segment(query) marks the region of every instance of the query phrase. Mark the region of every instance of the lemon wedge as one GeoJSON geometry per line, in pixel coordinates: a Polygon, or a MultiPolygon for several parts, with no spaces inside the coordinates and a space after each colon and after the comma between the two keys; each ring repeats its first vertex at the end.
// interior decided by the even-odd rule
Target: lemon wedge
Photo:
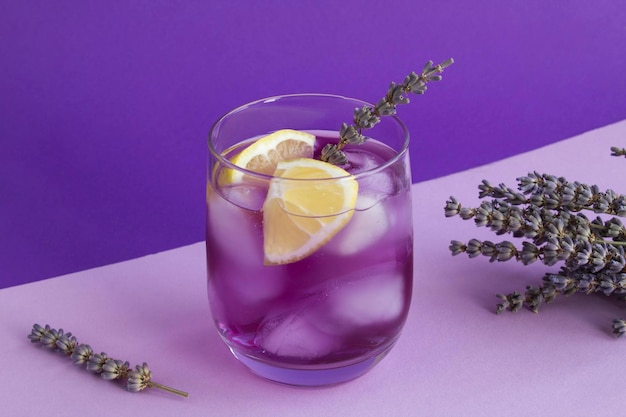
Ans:
{"type": "Polygon", "coordinates": [[[332,164],[309,158],[299,158],[291,160],[278,162],[263,207],[263,222],[265,265],[271,265],[292,263],[307,257],[326,243],[348,223],[354,212],[358,191],[358,183],[354,177],[346,171],[332,164]]]}
{"type": "MultiPolygon", "coordinates": [[[[242,168],[252,171],[267,175],[273,174],[279,161],[297,158],[312,158],[314,149],[315,139],[315,135],[300,131],[288,129],[282,129],[260,138],[231,159],[232,163],[242,168]]],[[[225,169],[221,172],[219,180],[220,184],[234,184],[244,182],[244,173],[231,169],[225,169]]]]}

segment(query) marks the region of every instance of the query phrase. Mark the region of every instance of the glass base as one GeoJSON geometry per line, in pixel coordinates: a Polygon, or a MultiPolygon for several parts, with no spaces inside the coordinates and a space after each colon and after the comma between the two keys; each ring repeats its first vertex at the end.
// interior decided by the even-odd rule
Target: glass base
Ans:
{"type": "Polygon", "coordinates": [[[332,385],[346,382],[361,376],[369,371],[379,362],[383,359],[393,346],[393,343],[385,349],[363,359],[345,364],[314,365],[307,367],[292,367],[288,368],[282,365],[260,360],[243,354],[231,348],[231,351],[236,358],[256,375],[269,380],[289,385],[305,387],[318,387],[332,385]]]}

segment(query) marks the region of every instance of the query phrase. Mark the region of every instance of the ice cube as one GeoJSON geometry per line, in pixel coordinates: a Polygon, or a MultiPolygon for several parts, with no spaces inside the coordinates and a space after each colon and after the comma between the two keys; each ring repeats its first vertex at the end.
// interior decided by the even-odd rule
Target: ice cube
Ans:
{"type": "Polygon", "coordinates": [[[380,273],[375,275],[354,280],[336,290],[329,299],[330,303],[330,313],[338,323],[353,326],[364,326],[388,323],[398,318],[402,312],[404,303],[404,288],[403,277],[400,273],[388,274],[380,273]]]}
{"type": "Polygon", "coordinates": [[[351,174],[356,175],[359,185],[359,194],[356,205],[357,210],[362,210],[367,209],[376,203],[396,194],[398,188],[397,183],[394,179],[394,168],[392,167],[376,170],[379,167],[384,163],[384,159],[378,155],[367,152],[356,150],[346,151],[347,156],[350,163],[348,170],[351,174]],[[366,171],[370,171],[362,176],[358,175],[366,171]]]}
{"type": "Polygon", "coordinates": [[[350,164],[349,170],[351,174],[356,174],[376,168],[384,163],[383,159],[377,155],[369,152],[364,151],[360,149],[348,149],[344,151],[347,158],[350,164]]]}
{"type": "Polygon", "coordinates": [[[281,270],[275,270],[271,273],[259,274],[258,267],[249,270],[241,269],[237,271],[238,276],[229,280],[229,285],[237,294],[237,299],[240,303],[254,306],[277,297],[283,292],[288,276],[281,270]]]}
{"type": "Polygon", "coordinates": [[[287,277],[281,270],[270,274],[259,274],[258,267],[241,266],[233,267],[226,264],[219,267],[220,271],[216,278],[210,281],[210,301],[212,308],[219,309],[219,317],[225,317],[226,322],[236,325],[247,325],[253,323],[257,323],[262,320],[268,310],[273,308],[277,298],[283,293],[287,277]]]}
{"type": "Polygon", "coordinates": [[[245,209],[255,211],[261,211],[267,192],[267,188],[250,184],[241,184],[222,188],[221,189],[224,198],[225,198],[233,204],[245,209]]]}
{"type": "Polygon", "coordinates": [[[381,239],[390,227],[394,224],[395,218],[392,213],[388,213],[383,204],[376,204],[374,197],[365,196],[361,196],[362,202],[370,208],[362,211],[356,211],[347,226],[338,234],[333,239],[328,246],[333,251],[342,255],[350,255],[358,252],[372,245],[381,239]]]}
{"type": "Polygon", "coordinates": [[[359,189],[359,193],[356,204],[356,210],[364,210],[396,193],[396,185],[393,180],[391,174],[386,170],[385,170],[362,177],[358,177],[359,189]]]}
{"type": "Polygon", "coordinates": [[[255,340],[257,345],[271,353],[286,357],[305,359],[315,359],[331,353],[339,347],[340,339],[321,330],[317,323],[317,319],[326,315],[318,309],[305,307],[296,312],[285,313],[271,318],[263,323],[255,340]]]}
{"type": "Polygon", "coordinates": [[[261,221],[260,214],[243,209],[226,200],[220,195],[214,192],[209,195],[207,200],[208,206],[208,231],[211,240],[215,242],[232,260],[237,260],[237,263],[262,264],[263,260],[262,243],[262,235],[259,230],[261,221]]]}

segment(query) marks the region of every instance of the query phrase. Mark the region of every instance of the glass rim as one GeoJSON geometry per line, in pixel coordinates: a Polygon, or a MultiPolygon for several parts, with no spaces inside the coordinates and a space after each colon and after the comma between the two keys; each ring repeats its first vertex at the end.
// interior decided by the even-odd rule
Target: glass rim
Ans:
{"type": "Polygon", "coordinates": [[[312,181],[339,180],[345,178],[357,178],[373,175],[395,164],[405,156],[409,152],[410,137],[409,130],[403,121],[395,115],[383,116],[388,120],[392,120],[399,125],[404,137],[401,148],[393,157],[388,159],[382,164],[370,169],[340,177],[334,177],[310,179],[282,177],[278,177],[249,170],[233,163],[229,160],[213,146],[213,134],[216,129],[225,119],[234,114],[256,105],[273,102],[281,99],[298,98],[322,98],[343,100],[353,102],[362,106],[368,106],[373,108],[374,104],[363,100],[340,95],[323,93],[293,93],[266,97],[252,101],[237,107],[224,114],[215,121],[209,130],[208,141],[208,147],[210,152],[216,159],[221,164],[226,168],[235,170],[240,172],[244,175],[266,180],[277,178],[282,180],[299,181],[307,182],[312,181]]]}

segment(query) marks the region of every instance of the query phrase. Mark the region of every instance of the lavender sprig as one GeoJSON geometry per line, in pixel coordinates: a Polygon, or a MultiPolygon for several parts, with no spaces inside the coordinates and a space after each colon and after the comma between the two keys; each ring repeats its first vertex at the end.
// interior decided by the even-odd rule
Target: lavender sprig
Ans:
{"type": "MultiPolygon", "coordinates": [[[[559,295],[567,296],[577,293],[589,294],[598,292],[608,295],[626,296],[626,228],[618,217],[590,219],[581,212],[586,211],[607,215],[626,217],[626,197],[611,190],[601,191],[598,186],[569,181],[562,177],[532,172],[518,179],[517,190],[502,184],[495,186],[484,179],[479,186],[479,198],[484,199],[478,207],[472,208],[465,207],[453,196],[444,204],[445,217],[459,216],[464,220],[473,220],[476,226],[488,228],[498,236],[508,234],[515,238],[523,239],[519,246],[507,240],[496,242],[485,240],[471,239],[466,243],[454,240],[449,245],[452,255],[465,253],[471,258],[482,256],[488,257],[490,262],[514,260],[526,265],[539,261],[548,266],[563,263],[560,272],[546,274],[540,287],[528,286],[523,293],[496,294],[500,301],[495,310],[498,314],[504,311],[518,311],[523,305],[536,313],[542,304],[551,302],[559,295]]],[[[626,321],[617,318],[613,323],[613,333],[619,336],[626,334],[626,321]]],[[[614,156],[626,156],[626,149],[611,148],[614,156]]]]}
{"type": "Polygon", "coordinates": [[[126,389],[131,392],[138,392],[149,387],[158,388],[181,396],[188,397],[188,393],[151,381],[152,374],[145,362],[142,366],[137,365],[133,371],[129,363],[108,357],[106,353],[96,354],[88,344],[79,344],[76,338],[70,333],[64,333],[63,329],[55,329],[46,324],[44,328],[38,324],[34,324],[31,332],[27,337],[33,343],[38,343],[45,347],[61,352],[72,359],[74,365],[86,365],[86,370],[100,375],[101,378],[108,380],[127,380],[126,389]]]}
{"type": "Polygon", "coordinates": [[[620,195],[609,189],[603,192],[595,185],[589,185],[576,182],[569,182],[564,178],[545,174],[541,175],[533,171],[526,176],[518,178],[518,192],[502,184],[494,186],[485,179],[479,187],[479,198],[492,197],[512,205],[529,205],[558,211],[577,212],[588,210],[597,213],[611,214],[622,217],[626,216],[626,196],[620,195]]]}
{"type": "Polygon", "coordinates": [[[497,305],[496,311],[498,314],[506,310],[511,311],[517,311],[523,305],[527,306],[531,311],[537,313],[541,304],[551,303],[557,295],[569,296],[576,293],[590,294],[595,293],[602,293],[607,296],[613,295],[624,296],[626,292],[626,274],[592,273],[571,270],[564,266],[559,273],[548,273],[544,275],[542,285],[538,287],[528,286],[523,294],[516,292],[504,295],[499,293],[497,297],[504,301],[497,305]]]}
{"type": "Polygon", "coordinates": [[[371,128],[379,122],[382,117],[396,114],[397,106],[401,104],[408,104],[411,100],[405,95],[410,93],[418,95],[425,94],[428,82],[441,80],[443,70],[453,64],[455,60],[451,58],[435,66],[431,60],[426,63],[420,74],[412,72],[407,76],[401,84],[391,83],[385,96],[373,107],[365,106],[354,109],[352,125],[343,122],[339,134],[340,138],[338,144],[328,144],[322,149],[320,159],[335,165],[343,165],[347,163],[347,158],[342,149],[349,144],[363,144],[368,138],[362,134],[363,130],[371,128]]]}

